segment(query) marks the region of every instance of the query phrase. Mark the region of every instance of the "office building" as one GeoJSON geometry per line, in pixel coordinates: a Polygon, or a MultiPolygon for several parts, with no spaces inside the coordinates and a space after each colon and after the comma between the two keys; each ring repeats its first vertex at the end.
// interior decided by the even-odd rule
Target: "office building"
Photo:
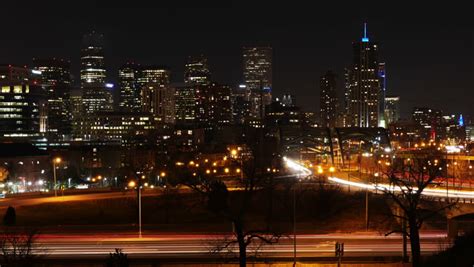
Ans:
{"type": "Polygon", "coordinates": [[[86,87],[90,84],[95,84],[95,86],[98,84],[103,85],[106,81],[106,73],[103,48],[104,44],[104,39],[103,35],[93,32],[83,36],[83,40],[81,52],[81,69],[80,71],[81,87],[86,87]]]}
{"type": "Polygon", "coordinates": [[[70,95],[71,85],[70,62],[62,59],[50,58],[41,59],[35,58],[33,60],[33,69],[41,73],[41,85],[45,88],[47,95],[47,124],[47,137],[49,142],[62,141],[69,139],[71,134],[71,126],[70,95]]]}
{"type": "Polygon", "coordinates": [[[249,100],[251,103],[251,116],[255,118],[263,118],[266,104],[268,106],[272,101],[272,90],[273,86],[272,71],[272,47],[243,47],[243,75],[244,83],[250,92],[249,100]]]}
{"type": "Polygon", "coordinates": [[[384,101],[385,103],[385,107],[384,112],[387,126],[392,123],[397,122],[400,118],[400,97],[398,96],[386,96],[384,101]]]}
{"type": "Polygon", "coordinates": [[[33,70],[22,67],[17,67],[10,65],[0,66],[0,141],[10,141],[43,142],[47,129],[47,95],[45,90],[41,85],[41,72],[37,70],[33,70]]]}
{"type": "Polygon", "coordinates": [[[139,66],[133,63],[128,63],[119,68],[119,83],[120,91],[119,110],[123,112],[139,112],[141,109],[141,102],[140,104],[141,96],[141,89],[139,85],[138,80],[140,73],[139,66]]]}
{"type": "Polygon", "coordinates": [[[204,112],[200,118],[206,127],[214,128],[232,123],[232,110],[231,93],[231,89],[229,86],[216,84],[217,83],[212,83],[208,85],[201,87],[199,94],[201,95],[202,101],[199,110],[204,112]]]}
{"type": "Polygon", "coordinates": [[[423,129],[421,134],[422,138],[435,140],[442,136],[443,130],[442,123],[443,125],[442,110],[434,109],[426,107],[414,107],[412,115],[412,120],[423,129]]]}
{"type": "Polygon", "coordinates": [[[329,71],[321,77],[320,82],[320,122],[322,127],[330,127],[332,128],[336,126],[337,113],[338,107],[338,102],[336,82],[336,76],[333,72],[329,71]]]}
{"type": "Polygon", "coordinates": [[[142,88],[149,83],[153,83],[158,84],[165,86],[169,84],[170,82],[171,74],[170,70],[166,67],[162,66],[144,66],[140,68],[138,76],[138,82],[140,89],[142,88]]]}
{"type": "Polygon", "coordinates": [[[243,124],[245,121],[245,119],[250,117],[251,104],[249,100],[250,93],[246,86],[247,85],[242,84],[233,88],[231,93],[232,111],[232,115],[234,124],[243,124]]]}
{"type": "Polygon", "coordinates": [[[154,119],[160,122],[171,124],[175,123],[175,89],[168,85],[164,86],[158,83],[149,83],[142,88],[141,101],[142,111],[146,113],[150,113],[153,115],[154,119]]]}
{"type": "Polygon", "coordinates": [[[357,127],[378,127],[379,121],[379,106],[380,84],[378,72],[379,65],[378,62],[378,45],[370,41],[367,35],[366,24],[364,24],[364,34],[360,41],[353,43],[353,64],[350,70],[346,72],[347,83],[346,90],[347,104],[348,126],[357,127]]]}
{"type": "Polygon", "coordinates": [[[379,62],[378,68],[378,72],[377,72],[379,80],[380,89],[379,96],[379,121],[378,123],[379,127],[387,127],[388,123],[385,114],[386,105],[385,101],[386,93],[386,66],[384,62],[380,63],[379,62]]]}
{"type": "Polygon", "coordinates": [[[175,88],[175,120],[176,124],[182,125],[191,124],[196,124],[197,94],[200,92],[196,85],[190,84],[172,84],[173,88],[175,88]]]}
{"type": "Polygon", "coordinates": [[[185,65],[184,75],[184,79],[185,83],[193,83],[202,85],[206,85],[210,83],[210,76],[211,76],[208,64],[207,58],[203,55],[193,56],[188,57],[187,63],[185,65]]]}
{"type": "Polygon", "coordinates": [[[109,111],[113,110],[113,102],[112,93],[107,89],[106,78],[106,73],[104,57],[104,52],[103,45],[104,47],[103,35],[94,32],[89,34],[84,35],[81,53],[81,68],[80,72],[82,95],[85,114],[92,114],[96,112],[109,111]]]}

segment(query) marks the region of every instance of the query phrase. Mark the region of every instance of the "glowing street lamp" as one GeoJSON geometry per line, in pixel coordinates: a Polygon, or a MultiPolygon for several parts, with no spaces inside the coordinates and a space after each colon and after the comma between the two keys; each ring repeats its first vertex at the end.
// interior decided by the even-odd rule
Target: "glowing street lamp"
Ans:
{"type": "Polygon", "coordinates": [[[56,164],[60,164],[62,160],[60,157],[57,157],[53,159],[53,173],[54,183],[53,185],[55,197],[57,197],[57,183],[56,168],[56,164]]]}

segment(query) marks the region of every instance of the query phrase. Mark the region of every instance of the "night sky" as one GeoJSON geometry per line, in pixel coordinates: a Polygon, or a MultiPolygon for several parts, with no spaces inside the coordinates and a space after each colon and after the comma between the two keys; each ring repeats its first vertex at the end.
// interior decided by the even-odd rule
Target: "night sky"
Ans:
{"type": "Polygon", "coordinates": [[[446,112],[474,116],[474,63],[474,29],[471,8],[450,2],[452,7],[397,2],[389,6],[390,1],[367,2],[363,5],[353,1],[349,4],[338,1],[334,4],[321,4],[314,0],[313,6],[286,0],[285,5],[267,1],[258,5],[244,1],[225,2],[213,8],[211,4],[195,1],[189,6],[183,3],[159,7],[149,3],[143,7],[130,8],[123,4],[113,8],[110,4],[94,5],[86,1],[73,1],[59,5],[24,1],[21,6],[2,6],[2,18],[0,44],[0,63],[31,65],[32,57],[60,57],[71,60],[73,74],[78,81],[81,38],[84,33],[94,30],[106,34],[106,62],[110,81],[116,82],[118,67],[129,60],[144,64],[168,65],[173,73],[173,81],[182,81],[183,66],[188,55],[203,53],[208,56],[213,79],[224,84],[235,85],[241,82],[241,46],[254,44],[271,45],[274,49],[274,96],[288,92],[294,94],[298,104],[309,110],[316,110],[319,106],[319,77],[330,68],[340,76],[339,90],[343,90],[343,68],[351,64],[352,57],[351,42],[360,38],[364,21],[368,22],[368,30],[371,41],[376,41],[380,48],[380,60],[387,63],[388,94],[401,95],[402,117],[408,117],[413,106],[428,106],[442,109],[446,112]]]}

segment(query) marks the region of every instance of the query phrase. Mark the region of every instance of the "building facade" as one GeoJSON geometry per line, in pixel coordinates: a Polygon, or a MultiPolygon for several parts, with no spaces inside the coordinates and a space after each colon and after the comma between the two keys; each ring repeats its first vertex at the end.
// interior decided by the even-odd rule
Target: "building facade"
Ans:
{"type": "Polygon", "coordinates": [[[336,126],[337,115],[338,107],[336,76],[333,72],[329,71],[321,77],[320,82],[320,122],[322,127],[330,127],[332,128],[336,126]]]}
{"type": "Polygon", "coordinates": [[[378,61],[378,49],[377,44],[369,41],[366,30],[366,25],[364,25],[364,34],[360,42],[353,42],[353,64],[350,71],[346,72],[348,76],[348,91],[346,95],[348,99],[348,114],[349,119],[348,126],[357,127],[378,127],[379,121],[379,112],[380,84],[378,70],[379,66],[378,61]]]}
{"type": "Polygon", "coordinates": [[[8,65],[5,66],[0,66],[0,140],[5,141],[11,141],[42,142],[46,134],[47,128],[47,95],[46,90],[40,85],[41,79],[40,71],[8,65]]]}
{"type": "Polygon", "coordinates": [[[252,117],[257,118],[263,118],[265,110],[265,106],[270,104],[272,101],[272,92],[273,84],[272,69],[273,51],[271,47],[243,47],[243,75],[244,83],[250,92],[251,112],[252,117]]]}
{"type": "Polygon", "coordinates": [[[70,98],[71,83],[70,62],[62,59],[50,58],[41,59],[35,58],[33,60],[33,69],[41,73],[41,83],[45,88],[47,95],[47,137],[50,142],[62,141],[70,139],[71,133],[71,121],[70,98]]]}
{"type": "Polygon", "coordinates": [[[142,88],[141,100],[142,110],[143,112],[152,114],[155,119],[160,122],[171,124],[175,124],[175,89],[169,85],[164,86],[158,83],[149,83],[142,88]]]}
{"type": "Polygon", "coordinates": [[[82,96],[84,108],[84,112],[89,115],[97,112],[112,111],[113,107],[113,100],[112,93],[106,88],[106,72],[104,56],[104,39],[103,35],[94,32],[84,35],[81,53],[81,68],[80,72],[81,88],[83,92],[82,96]]]}
{"type": "Polygon", "coordinates": [[[184,75],[184,79],[185,83],[194,83],[202,85],[206,85],[210,83],[211,75],[208,64],[208,59],[202,54],[198,56],[192,56],[188,57],[187,63],[185,65],[184,75]]]}
{"type": "Polygon", "coordinates": [[[199,90],[197,86],[193,84],[176,84],[172,85],[175,90],[175,120],[176,124],[181,125],[195,124],[197,119],[197,111],[196,113],[197,105],[197,97],[199,90]]]}
{"type": "Polygon", "coordinates": [[[119,110],[123,112],[139,112],[141,109],[141,102],[140,104],[141,96],[141,89],[139,85],[138,80],[140,73],[139,67],[135,64],[131,63],[127,63],[119,69],[119,81],[120,93],[119,110]]]}
{"type": "Polygon", "coordinates": [[[387,126],[388,125],[395,122],[396,122],[401,119],[400,118],[400,97],[398,96],[386,96],[385,99],[385,107],[384,112],[387,126]]]}

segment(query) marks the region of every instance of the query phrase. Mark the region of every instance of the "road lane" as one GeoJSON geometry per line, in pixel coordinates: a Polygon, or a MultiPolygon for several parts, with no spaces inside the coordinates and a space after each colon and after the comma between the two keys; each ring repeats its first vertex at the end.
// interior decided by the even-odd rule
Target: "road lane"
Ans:
{"type": "MultiPolygon", "coordinates": [[[[215,257],[210,252],[218,240],[222,240],[223,235],[174,235],[166,234],[162,235],[152,234],[140,239],[130,234],[118,237],[110,234],[97,234],[92,236],[82,235],[41,235],[38,240],[38,249],[45,252],[48,258],[82,258],[106,256],[116,248],[120,248],[131,257],[168,258],[204,258],[215,257]]],[[[297,247],[298,257],[334,257],[334,242],[345,242],[345,256],[352,257],[381,256],[400,256],[402,252],[401,236],[391,236],[387,237],[373,233],[368,234],[338,234],[316,235],[297,235],[297,247]]],[[[293,256],[293,239],[284,236],[277,244],[264,246],[258,250],[261,257],[277,258],[293,256]]],[[[448,244],[443,233],[427,233],[422,235],[422,253],[426,255],[437,252],[448,244]]],[[[255,252],[256,246],[248,248],[249,253],[255,252]]],[[[236,247],[233,252],[238,252],[236,247]]]]}

